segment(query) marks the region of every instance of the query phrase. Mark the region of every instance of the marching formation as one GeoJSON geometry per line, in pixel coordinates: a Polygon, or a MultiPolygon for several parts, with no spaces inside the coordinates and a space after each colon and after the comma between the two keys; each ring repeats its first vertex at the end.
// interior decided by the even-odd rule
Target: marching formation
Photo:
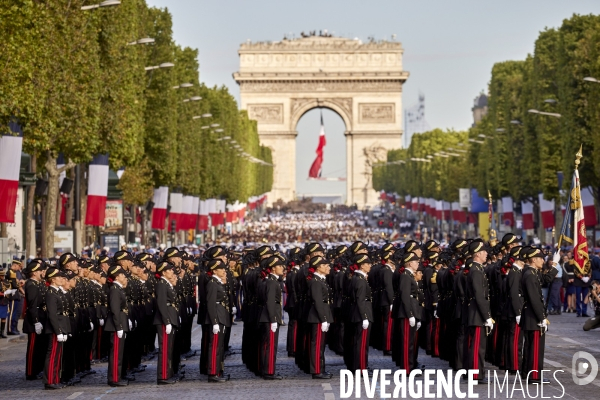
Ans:
{"type": "Polygon", "coordinates": [[[121,252],[90,261],[66,252],[52,265],[40,259],[30,260],[23,272],[28,278],[25,284],[26,316],[23,329],[28,335],[26,377],[31,380],[43,377],[46,389],[57,389],[80,382],[83,376],[94,373],[90,361],[108,359],[108,385],[125,386],[147,367],[141,363],[144,355],[157,354],[157,384],[173,384],[185,377],[185,366],[180,363],[182,356],[192,356],[191,339],[193,321],[202,326],[200,373],[208,376],[208,382],[228,382],[224,360],[237,305],[243,320],[242,361],[249,370],[267,380],[283,379],[276,369],[280,326],[284,325],[282,309],[289,315],[286,343],[287,356],[293,357],[298,368],[316,379],[329,379],[333,376],[326,371],[325,347],[342,356],[348,370],[369,370],[369,347],[380,350],[406,372],[425,367],[418,364],[418,349],[447,361],[452,369],[478,369],[477,380],[485,381],[485,362],[538,382],[544,361],[544,335],[549,326],[541,286],[554,279],[558,269],[542,270],[547,255],[537,247],[521,246],[517,236],[509,233],[495,246],[478,239],[457,239],[445,250],[432,239],[423,244],[410,240],[403,245],[389,243],[374,247],[357,240],[349,246],[342,244],[328,248],[316,242],[282,251],[279,246],[246,247],[240,250],[213,245],[196,258],[174,246],[159,254],[121,252]]]}

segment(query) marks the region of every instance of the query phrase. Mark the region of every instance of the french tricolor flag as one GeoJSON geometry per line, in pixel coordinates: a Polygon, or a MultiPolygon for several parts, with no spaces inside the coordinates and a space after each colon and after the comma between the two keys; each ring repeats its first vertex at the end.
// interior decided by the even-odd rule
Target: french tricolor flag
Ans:
{"type": "Polygon", "coordinates": [[[209,226],[209,207],[208,200],[200,200],[199,203],[199,209],[198,228],[196,228],[200,231],[207,231],[209,226]]]}
{"type": "Polygon", "coordinates": [[[187,230],[195,228],[191,223],[193,208],[193,196],[182,196],[182,214],[180,219],[180,223],[177,228],[183,230],[187,230]]]}
{"type": "Polygon", "coordinates": [[[543,228],[551,228],[555,226],[555,222],[554,211],[555,205],[554,200],[551,201],[545,200],[541,192],[539,195],[539,200],[541,216],[542,224],[543,228]]]}
{"type": "Polygon", "coordinates": [[[108,185],[109,166],[108,163],[108,154],[95,156],[89,165],[88,182],[88,190],[86,214],[86,225],[97,226],[104,226],[105,211],[106,205],[108,185]]]}
{"type": "Polygon", "coordinates": [[[172,221],[175,221],[175,230],[178,231],[182,229],[181,224],[182,220],[183,206],[183,195],[180,193],[170,193],[170,204],[169,225],[168,229],[172,229],[171,228],[172,221]]]}
{"type": "Polygon", "coordinates": [[[534,229],[533,210],[533,205],[531,202],[525,201],[521,203],[522,207],[522,223],[523,229],[534,229]]]}
{"type": "Polygon", "coordinates": [[[9,128],[12,133],[7,134],[0,136],[0,222],[15,223],[15,212],[19,182],[19,176],[23,136],[22,127],[14,120],[9,123],[9,128]]]}
{"type": "Polygon", "coordinates": [[[509,226],[515,226],[514,215],[514,210],[513,199],[510,197],[504,197],[501,199],[502,203],[502,216],[503,224],[509,226]]]}
{"type": "Polygon", "coordinates": [[[585,222],[586,226],[595,226],[597,223],[597,219],[594,198],[592,193],[592,189],[590,186],[585,188],[581,188],[581,197],[584,213],[585,222]]]}
{"type": "Polygon", "coordinates": [[[165,223],[167,210],[168,200],[168,196],[169,192],[168,187],[162,186],[154,190],[153,202],[154,204],[152,211],[152,216],[151,225],[152,229],[158,229],[160,230],[165,229],[165,223]]]}

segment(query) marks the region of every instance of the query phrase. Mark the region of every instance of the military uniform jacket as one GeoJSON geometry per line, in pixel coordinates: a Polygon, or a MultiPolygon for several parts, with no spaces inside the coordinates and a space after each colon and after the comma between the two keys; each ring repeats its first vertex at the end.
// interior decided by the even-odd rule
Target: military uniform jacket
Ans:
{"type": "Polygon", "coordinates": [[[398,285],[395,294],[394,306],[392,311],[394,319],[403,318],[408,318],[415,317],[416,319],[420,319],[421,315],[419,307],[418,294],[418,284],[412,272],[406,269],[403,273],[398,273],[398,285]]]}
{"type": "Polygon", "coordinates": [[[113,332],[121,330],[125,332],[129,332],[129,310],[125,290],[116,282],[111,285],[108,294],[108,314],[105,323],[105,331],[109,332],[113,332]]]}
{"type": "Polygon", "coordinates": [[[307,323],[314,323],[333,322],[333,318],[330,305],[329,292],[329,287],[325,280],[315,274],[312,279],[308,281],[309,296],[312,304],[307,319],[307,323]]]}
{"type": "Polygon", "coordinates": [[[23,333],[35,333],[35,323],[39,322],[46,326],[46,310],[45,301],[42,292],[42,283],[36,281],[32,279],[28,279],[25,284],[25,296],[27,308],[26,312],[26,316],[23,322],[23,333]]]}
{"type": "Polygon", "coordinates": [[[179,327],[179,319],[178,300],[177,295],[173,286],[163,278],[157,280],[156,287],[156,303],[157,307],[153,322],[154,325],[166,325],[170,324],[175,327],[179,327]]]}
{"type": "MultiPolygon", "coordinates": [[[[286,303],[284,307],[284,310],[289,313],[293,310],[297,302],[296,298],[295,285],[295,281],[299,267],[294,266],[291,270],[287,273],[285,283],[286,291],[287,295],[286,299],[286,303]]],[[[293,316],[290,317],[294,318],[293,316]]]]}
{"type": "Polygon", "coordinates": [[[522,277],[522,270],[516,266],[512,266],[506,278],[506,292],[508,297],[505,309],[505,313],[507,317],[512,318],[521,315],[524,301],[521,283],[522,277]]]}
{"type": "Polygon", "coordinates": [[[346,270],[347,269],[343,268],[337,271],[333,277],[333,281],[334,285],[333,284],[334,299],[333,308],[340,308],[342,307],[344,295],[343,288],[345,278],[346,270]]]}
{"type": "Polygon", "coordinates": [[[67,334],[70,330],[70,324],[66,309],[64,307],[61,289],[50,286],[46,292],[45,299],[47,311],[48,322],[44,327],[44,333],[51,334],[67,334]]]}
{"type": "Polygon", "coordinates": [[[379,271],[379,279],[378,279],[380,286],[380,299],[379,303],[381,307],[388,307],[393,304],[394,299],[393,278],[394,273],[389,265],[384,265],[379,271]]]}
{"type": "Polygon", "coordinates": [[[207,305],[207,313],[205,323],[211,325],[220,324],[230,328],[231,325],[231,320],[229,308],[229,301],[225,286],[218,278],[213,277],[206,283],[207,305]]]}
{"type": "Polygon", "coordinates": [[[361,322],[364,320],[368,320],[369,322],[373,322],[372,297],[371,289],[365,276],[357,271],[352,278],[352,299],[351,322],[361,322]]]}
{"type": "Polygon", "coordinates": [[[423,274],[423,279],[424,283],[423,286],[425,297],[425,308],[428,310],[434,310],[439,300],[439,291],[437,281],[437,270],[433,266],[429,266],[431,267],[426,268],[423,274]]]}
{"type": "Polygon", "coordinates": [[[539,330],[540,328],[538,324],[545,320],[547,315],[546,314],[542,292],[542,284],[536,269],[528,265],[525,265],[522,276],[522,286],[524,301],[520,323],[521,328],[525,330],[539,330]]]}
{"type": "Polygon", "coordinates": [[[265,278],[262,284],[263,286],[261,291],[262,309],[260,315],[259,322],[264,323],[272,323],[276,322],[282,324],[282,308],[281,310],[282,292],[281,287],[277,278],[273,274],[269,274],[269,276],[265,278]]]}
{"type": "MultiPolygon", "coordinates": [[[[208,276],[205,271],[201,271],[197,279],[197,286],[199,301],[197,323],[201,325],[205,323],[207,310],[206,307],[207,306],[206,299],[206,284],[210,278],[208,276]]],[[[247,317],[243,316],[244,320],[247,317]]],[[[242,310],[244,310],[244,306],[242,310]]],[[[246,297],[246,291],[245,294],[246,297]]]]}
{"type": "Polygon", "coordinates": [[[469,298],[468,307],[468,313],[467,322],[468,326],[484,326],[486,320],[491,318],[490,302],[489,297],[489,287],[488,280],[480,263],[473,262],[470,267],[469,272],[467,275],[467,294],[469,298]]]}

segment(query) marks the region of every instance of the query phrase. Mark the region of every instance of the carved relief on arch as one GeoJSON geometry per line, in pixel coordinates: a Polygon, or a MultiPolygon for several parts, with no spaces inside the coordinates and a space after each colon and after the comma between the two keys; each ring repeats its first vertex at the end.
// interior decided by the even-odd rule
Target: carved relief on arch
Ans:
{"type": "Polygon", "coordinates": [[[330,108],[338,113],[344,121],[347,130],[351,130],[352,112],[352,98],[327,98],[323,99],[307,98],[290,98],[290,113],[292,124],[292,129],[293,129],[303,114],[312,108],[321,107],[330,108]]]}

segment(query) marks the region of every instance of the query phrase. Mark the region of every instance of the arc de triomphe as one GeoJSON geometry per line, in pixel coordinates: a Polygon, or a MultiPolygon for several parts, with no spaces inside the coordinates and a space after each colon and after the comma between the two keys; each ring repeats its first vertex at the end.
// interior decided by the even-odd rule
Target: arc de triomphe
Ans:
{"type": "MultiPolygon", "coordinates": [[[[285,201],[294,200],[296,193],[296,149],[297,123],[306,112],[314,108],[325,107],[337,112],[345,123],[347,171],[347,204],[356,204],[360,207],[376,205],[378,199],[371,182],[371,166],[374,161],[385,159],[386,150],[401,147],[402,125],[402,86],[409,74],[402,69],[402,43],[385,41],[364,43],[358,40],[333,37],[311,36],[298,39],[275,42],[244,43],[239,47],[240,69],[233,77],[240,86],[241,107],[248,111],[250,118],[257,121],[261,143],[273,149],[274,179],[273,189],[268,198],[270,203],[280,198],[285,201]]],[[[315,153],[299,156],[313,158],[315,153]]]]}

